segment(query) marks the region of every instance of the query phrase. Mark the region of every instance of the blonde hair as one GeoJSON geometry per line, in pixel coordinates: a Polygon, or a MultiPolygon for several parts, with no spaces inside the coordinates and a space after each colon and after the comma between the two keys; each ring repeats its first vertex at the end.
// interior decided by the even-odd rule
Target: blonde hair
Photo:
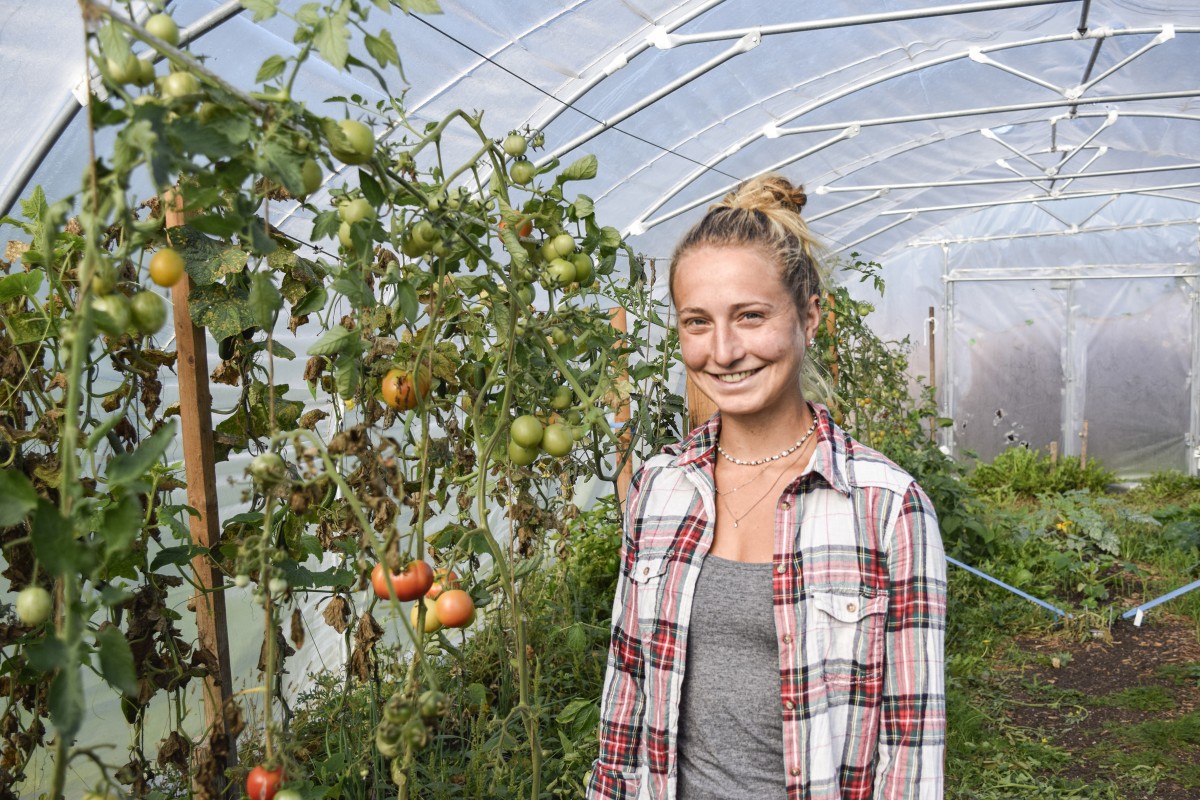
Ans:
{"type": "MultiPolygon", "coordinates": [[[[779,268],[781,278],[801,318],[808,312],[810,299],[815,295],[819,304],[826,291],[825,271],[821,264],[820,247],[801,215],[808,196],[802,187],[777,174],[767,174],[746,181],[709,208],[705,216],[682,237],[675,249],[670,263],[669,288],[673,303],[677,265],[687,253],[700,249],[732,247],[754,249],[779,268]]],[[[833,388],[818,359],[806,358],[802,371],[803,391],[812,399],[828,404],[834,400],[833,388]]]]}
{"type": "Polygon", "coordinates": [[[801,214],[807,199],[805,190],[777,174],[766,174],[744,182],[709,209],[705,216],[682,237],[675,249],[670,265],[669,286],[673,298],[677,265],[688,252],[704,248],[739,247],[755,249],[780,268],[780,275],[799,312],[803,314],[812,296],[822,297],[825,282],[818,255],[820,249],[801,214]]]}

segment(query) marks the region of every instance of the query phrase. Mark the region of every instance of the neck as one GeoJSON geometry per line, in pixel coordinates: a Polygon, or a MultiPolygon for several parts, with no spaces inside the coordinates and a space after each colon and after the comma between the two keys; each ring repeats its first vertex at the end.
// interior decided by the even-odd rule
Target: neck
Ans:
{"type": "Polygon", "coordinates": [[[813,424],[815,413],[801,397],[799,404],[785,413],[774,412],[768,417],[729,416],[721,413],[720,445],[729,453],[743,459],[755,459],[773,455],[791,446],[813,424]]]}

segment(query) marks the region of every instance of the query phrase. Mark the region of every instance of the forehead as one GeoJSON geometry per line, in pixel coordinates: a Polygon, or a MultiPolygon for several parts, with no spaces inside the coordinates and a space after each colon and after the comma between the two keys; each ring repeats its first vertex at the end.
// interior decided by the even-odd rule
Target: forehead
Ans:
{"type": "Polygon", "coordinates": [[[679,308],[699,300],[705,303],[739,303],[754,299],[759,299],[791,302],[782,278],[781,268],[757,248],[733,247],[702,247],[684,254],[677,262],[671,291],[679,308]]]}

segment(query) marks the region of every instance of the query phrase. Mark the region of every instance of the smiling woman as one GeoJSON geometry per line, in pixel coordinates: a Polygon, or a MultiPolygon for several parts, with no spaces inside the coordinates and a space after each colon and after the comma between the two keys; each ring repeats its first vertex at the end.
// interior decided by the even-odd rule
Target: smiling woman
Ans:
{"type": "Polygon", "coordinates": [[[807,356],[820,321],[821,278],[812,238],[801,216],[805,192],[777,175],[747,182],[713,208],[679,243],[672,261],[671,290],[677,308],[682,355],[691,383],[711,399],[719,412],[687,438],[644,463],[631,485],[601,718],[600,747],[588,797],[717,798],[749,796],[801,800],[938,800],[943,794],[945,562],[932,505],[909,475],[838,428],[825,408],[805,399],[807,356]]]}

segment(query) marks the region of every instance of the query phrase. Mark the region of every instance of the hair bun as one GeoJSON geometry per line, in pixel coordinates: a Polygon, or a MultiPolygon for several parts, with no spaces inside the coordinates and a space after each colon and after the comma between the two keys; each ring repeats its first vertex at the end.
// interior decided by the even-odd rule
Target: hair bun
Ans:
{"type": "Polygon", "coordinates": [[[781,210],[800,214],[807,201],[807,195],[802,185],[794,185],[786,178],[777,174],[767,174],[745,181],[722,199],[721,206],[752,211],[761,211],[770,215],[771,210],[781,210]]]}

